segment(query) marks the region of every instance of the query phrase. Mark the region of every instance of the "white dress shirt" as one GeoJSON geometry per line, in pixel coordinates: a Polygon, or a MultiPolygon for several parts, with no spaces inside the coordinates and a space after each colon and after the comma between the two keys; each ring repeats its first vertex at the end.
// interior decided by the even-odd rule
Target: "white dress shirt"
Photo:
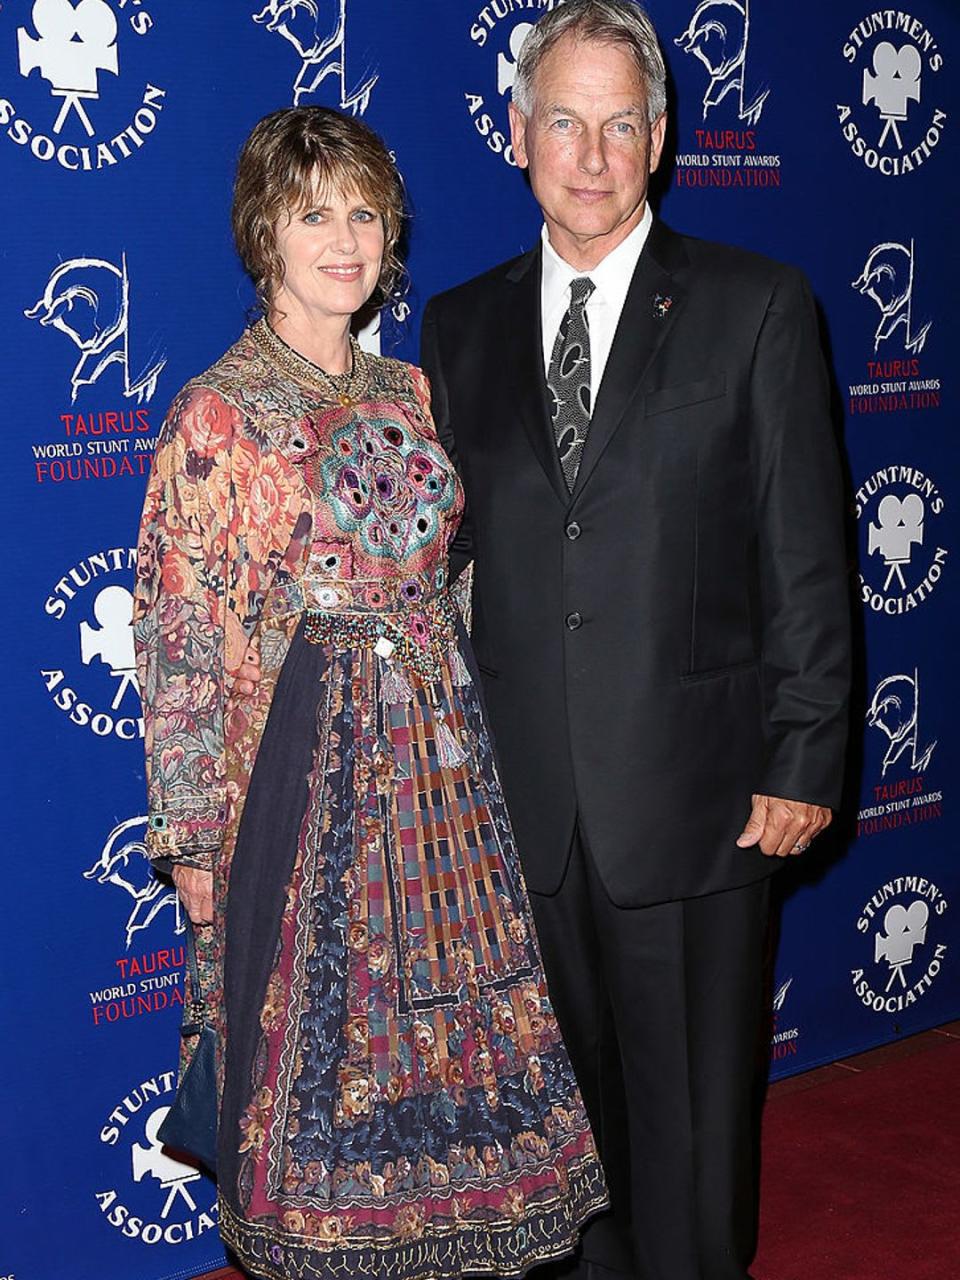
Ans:
{"type": "Polygon", "coordinates": [[[548,371],[553,348],[561,322],[570,304],[570,282],[577,277],[586,275],[596,286],[585,307],[590,336],[591,372],[591,405],[595,405],[599,388],[630,284],[653,220],[648,203],[641,221],[628,236],[590,271],[577,270],[560,257],[550,242],[546,224],[541,231],[542,247],[541,307],[544,372],[548,371]]]}

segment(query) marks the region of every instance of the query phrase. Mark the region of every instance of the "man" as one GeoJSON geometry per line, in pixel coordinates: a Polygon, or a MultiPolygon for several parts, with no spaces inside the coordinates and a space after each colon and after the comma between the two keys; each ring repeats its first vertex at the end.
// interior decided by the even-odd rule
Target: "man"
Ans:
{"type": "Polygon", "coordinates": [[[649,19],[628,0],[569,0],[542,18],[523,45],[510,113],[514,153],[544,214],[543,238],[534,250],[430,301],[422,344],[438,429],[464,480],[469,515],[453,547],[453,570],[473,561],[473,639],[554,1003],[594,1124],[620,1218],[629,1221],[634,1263],[618,1258],[605,1221],[586,1235],[581,1273],[603,1278],[610,1268],[651,1280],[743,1280],[752,1251],[755,1208],[751,1106],[769,876],[782,857],[803,851],[826,824],[839,797],[846,728],[848,614],[838,469],[813,302],[800,273],[745,252],[681,237],[650,216],[646,197],[665,134],[664,64],[649,19]]]}

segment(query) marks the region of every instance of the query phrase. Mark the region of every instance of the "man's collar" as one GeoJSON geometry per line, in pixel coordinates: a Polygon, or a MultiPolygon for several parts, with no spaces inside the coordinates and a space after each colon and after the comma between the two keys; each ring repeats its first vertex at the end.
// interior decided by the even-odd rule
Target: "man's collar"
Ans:
{"type": "Polygon", "coordinates": [[[594,283],[598,300],[621,306],[654,219],[648,203],[640,222],[630,233],[593,268],[588,271],[575,269],[559,255],[550,242],[546,224],[541,231],[543,288],[548,297],[567,289],[571,280],[579,276],[588,276],[594,283]]]}
{"type": "MultiPolygon", "coordinates": [[[[653,222],[645,248],[645,255],[669,275],[690,266],[690,259],[682,237],[671,230],[659,217],[653,216],[653,222]]],[[[520,284],[531,272],[535,273],[536,283],[540,283],[540,265],[544,256],[542,240],[539,236],[531,249],[504,264],[505,280],[511,284],[520,284]]]]}

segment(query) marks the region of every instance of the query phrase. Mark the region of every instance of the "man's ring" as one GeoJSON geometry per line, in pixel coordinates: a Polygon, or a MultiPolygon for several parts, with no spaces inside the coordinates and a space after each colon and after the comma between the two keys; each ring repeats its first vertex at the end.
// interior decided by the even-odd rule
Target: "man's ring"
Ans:
{"type": "Polygon", "coordinates": [[[811,841],[803,842],[797,841],[793,847],[793,851],[797,853],[804,853],[810,846],[811,841]]]}

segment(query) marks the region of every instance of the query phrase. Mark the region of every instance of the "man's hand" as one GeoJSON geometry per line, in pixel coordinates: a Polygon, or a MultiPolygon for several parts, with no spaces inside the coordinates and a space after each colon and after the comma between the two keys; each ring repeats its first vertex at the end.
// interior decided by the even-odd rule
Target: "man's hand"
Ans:
{"type": "Polygon", "coordinates": [[[172,867],[171,875],[181,900],[192,923],[196,925],[208,924],[213,921],[213,872],[177,864],[172,867]]]}
{"type": "Polygon", "coordinates": [[[741,849],[758,845],[766,856],[784,857],[804,852],[814,838],[832,822],[832,814],[829,808],[770,796],[755,794],[752,798],[752,812],[736,843],[741,849]]]}

